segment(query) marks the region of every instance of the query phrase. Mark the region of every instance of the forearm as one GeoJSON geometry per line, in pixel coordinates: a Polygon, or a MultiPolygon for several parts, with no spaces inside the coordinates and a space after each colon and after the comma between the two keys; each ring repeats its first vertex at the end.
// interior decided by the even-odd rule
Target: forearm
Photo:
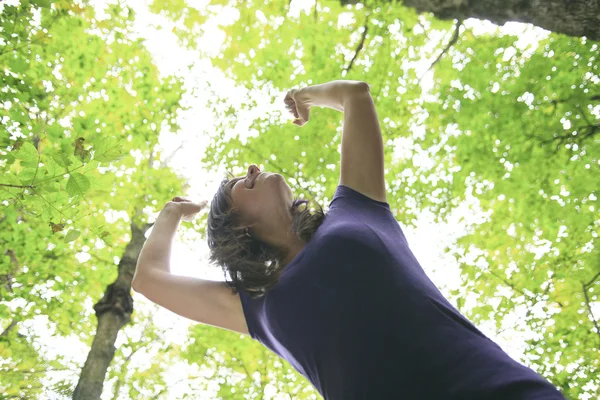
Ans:
{"type": "Polygon", "coordinates": [[[153,227],[150,235],[143,247],[139,256],[133,281],[139,283],[140,279],[147,273],[152,270],[158,270],[170,272],[170,266],[171,250],[175,235],[181,219],[180,214],[168,208],[164,208],[160,213],[153,227]]]}
{"type": "Polygon", "coordinates": [[[307,105],[331,108],[340,111],[344,111],[344,105],[348,99],[357,93],[368,91],[369,86],[365,83],[360,81],[337,80],[331,82],[305,87],[299,90],[297,94],[307,105]]]}

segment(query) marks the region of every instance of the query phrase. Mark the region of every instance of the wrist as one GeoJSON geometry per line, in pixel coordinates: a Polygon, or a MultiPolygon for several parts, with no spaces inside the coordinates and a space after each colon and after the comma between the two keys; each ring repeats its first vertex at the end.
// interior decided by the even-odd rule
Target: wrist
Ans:
{"type": "Polygon", "coordinates": [[[180,221],[182,218],[182,213],[181,209],[179,205],[175,203],[172,203],[165,205],[158,215],[157,220],[160,219],[167,220],[180,221]]]}
{"type": "Polygon", "coordinates": [[[305,106],[310,107],[315,106],[335,109],[341,111],[341,93],[344,85],[339,81],[333,81],[327,83],[308,86],[299,89],[294,98],[296,102],[305,106]]]}
{"type": "Polygon", "coordinates": [[[318,105],[315,99],[314,86],[306,86],[298,89],[294,95],[294,99],[297,104],[301,104],[305,105],[309,107],[313,106],[318,105]]]}

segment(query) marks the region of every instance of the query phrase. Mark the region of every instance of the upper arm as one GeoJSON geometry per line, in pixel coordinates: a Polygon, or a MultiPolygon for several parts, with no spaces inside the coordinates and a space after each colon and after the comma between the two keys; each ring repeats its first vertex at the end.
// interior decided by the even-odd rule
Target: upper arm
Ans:
{"type": "Polygon", "coordinates": [[[385,186],[383,146],[381,131],[373,100],[370,93],[369,86],[362,81],[343,99],[344,119],[342,142],[340,184],[351,188],[377,201],[387,202],[385,186]]]}
{"type": "Polygon", "coordinates": [[[143,276],[137,277],[133,285],[135,290],[143,295],[153,302],[179,315],[201,323],[223,328],[245,334],[249,334],[239,295],[233,293],[226,283],[170,274],[166,271],[156,270],[146,271],[143,276]]]}

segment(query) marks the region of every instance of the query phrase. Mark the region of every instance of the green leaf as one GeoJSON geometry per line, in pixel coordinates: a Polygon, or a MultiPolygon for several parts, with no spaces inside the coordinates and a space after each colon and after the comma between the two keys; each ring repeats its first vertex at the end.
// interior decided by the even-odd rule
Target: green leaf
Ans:
{"type": "MultiPolygon", "coordinates": [[[[23,186],[23,183],[18,179],[16,175],[12,174],[5,174],[0,180],[0,184],[19,186],[23,186]]],[[[8,191],[12,193],[17,193],[23,190],[21,188],[11,187],[6,186],[2,188],[3,190],[8,191]]]]}
{"type": "Polygon", "coordinates": [[[79,173],[71,173],[68,181],[66,187],[66,189],[70,196],[80,195],[86,192],[90,187],[90,183],[87,177],[79,173]]]}
{"type": "Polygon", "coordinates": [[[94,154],[93,158],[97,161],[102,162],[109,162],[118,160],[122,158],[124,154],[122,147],[116,138],[112,137],[103,137],[98,140],[94,149],[94,154]]]}
{"type": "Polygon", "coordinates": [[[51,181],[47,181],[38,186],[43,190],[50,193],[57,192],[60,190],[60,184],[56,182],[51,181]]]}
{"type": "Polygon", "coordinates": [[[6,165],[10,166],[11,165],[15,162],[16,158],[12,153],[8,153],[5,157],[6,163],[6,165]]]}
{"type": "Polygon", "coordinates": [[[17,176],[20,181],[25,185],[29,185],[32,184],[32,180],[34,176],[36,173],[36,169],[34,168],[24,168],[17,176]]]}
{"type": "MultiPolygon", "coordinates": [[[[8,64],[11,71],[15,73],[24,73],[28,70],[30,65],[25,59],[21,57],[17,57],[10,60],[8,64]]],[[[29,99],[29,94],[26,92],[18,93],[16,97],[20,98],[21,100],[26,101],[29,99]]]]}
{"type": "Polygon", "coordinates": [[[79,237],[81,233],[79,230],[75,229],[72,229],[68,231],[68,232],[65,236],[64,241],[67,243],[71,242],[75,240],[79,237]]]}
{"type": "Polygon", "coordinates": [[[14,151],[14,156],[18,159],[27,162],[37,162],[38,156],[38,151],[31,142],[25,142],[15,153],[14,151]]]}
{"type": "MultiPolygon", "coordinates": [[[[45,175],[40,178],[44,178],[57,177],[57,179],[61,177],[60,174],[64,171],[64,167],[58,164],[54,159],[55,158],[47,158],[49,157],[41,159],[43,163],[46,167],[46,169],[44,174],[45,175]]],[[[58,157],[60,155],[56,154],[55,153],[54,157],[58,157]]]]}
{"type": "Polygon", "coordinates": [[[51,5],[51,1],[49,0],[31,0],[31,3],[39,7],[46,8],[50,8],[51,5]]]}
{"type": "Polygon", "coordinates": [[[69,155],[66,154],[61,152],[52,156],[53,160],[60,166],[64,168],[66,168],[72,164],[72,162],[70,159],[69,155]]]}

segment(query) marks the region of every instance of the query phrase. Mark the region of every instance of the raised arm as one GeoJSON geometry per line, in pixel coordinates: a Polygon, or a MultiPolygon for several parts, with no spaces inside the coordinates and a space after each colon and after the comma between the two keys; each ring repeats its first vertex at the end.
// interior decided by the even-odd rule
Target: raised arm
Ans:
{"type": "Polygon", "coordinates": [[[310,107],[315,106],[330,108],[344,112],[344,120],[342,142],[340,184],[347,186],[375,200],[387,202],[384,174],[383,144],[380,127],[372,97],[367,83],[358,81],[333,81],[328,83],[312,86],[290,91],[286,97],[286,103],[292,112],[297,118],[295,122],[300,127],[308,121],[310,107]]]}
{"type": "Polygon", "coordinates": [[[175,234],[181,220],[188,218],[198,212],[204,206],[179,200],[183,203],[169,202],[158,216],[152,231],[142,250],[138,259],[135,273],[132,283],[132,288],[137,292],[142,294],[153,302],[179,315],[198,322],[242,333],[249,334],[238,293],[233,294],[226,283],[170,274],[170,258],[171,248],[175,234]]]}

